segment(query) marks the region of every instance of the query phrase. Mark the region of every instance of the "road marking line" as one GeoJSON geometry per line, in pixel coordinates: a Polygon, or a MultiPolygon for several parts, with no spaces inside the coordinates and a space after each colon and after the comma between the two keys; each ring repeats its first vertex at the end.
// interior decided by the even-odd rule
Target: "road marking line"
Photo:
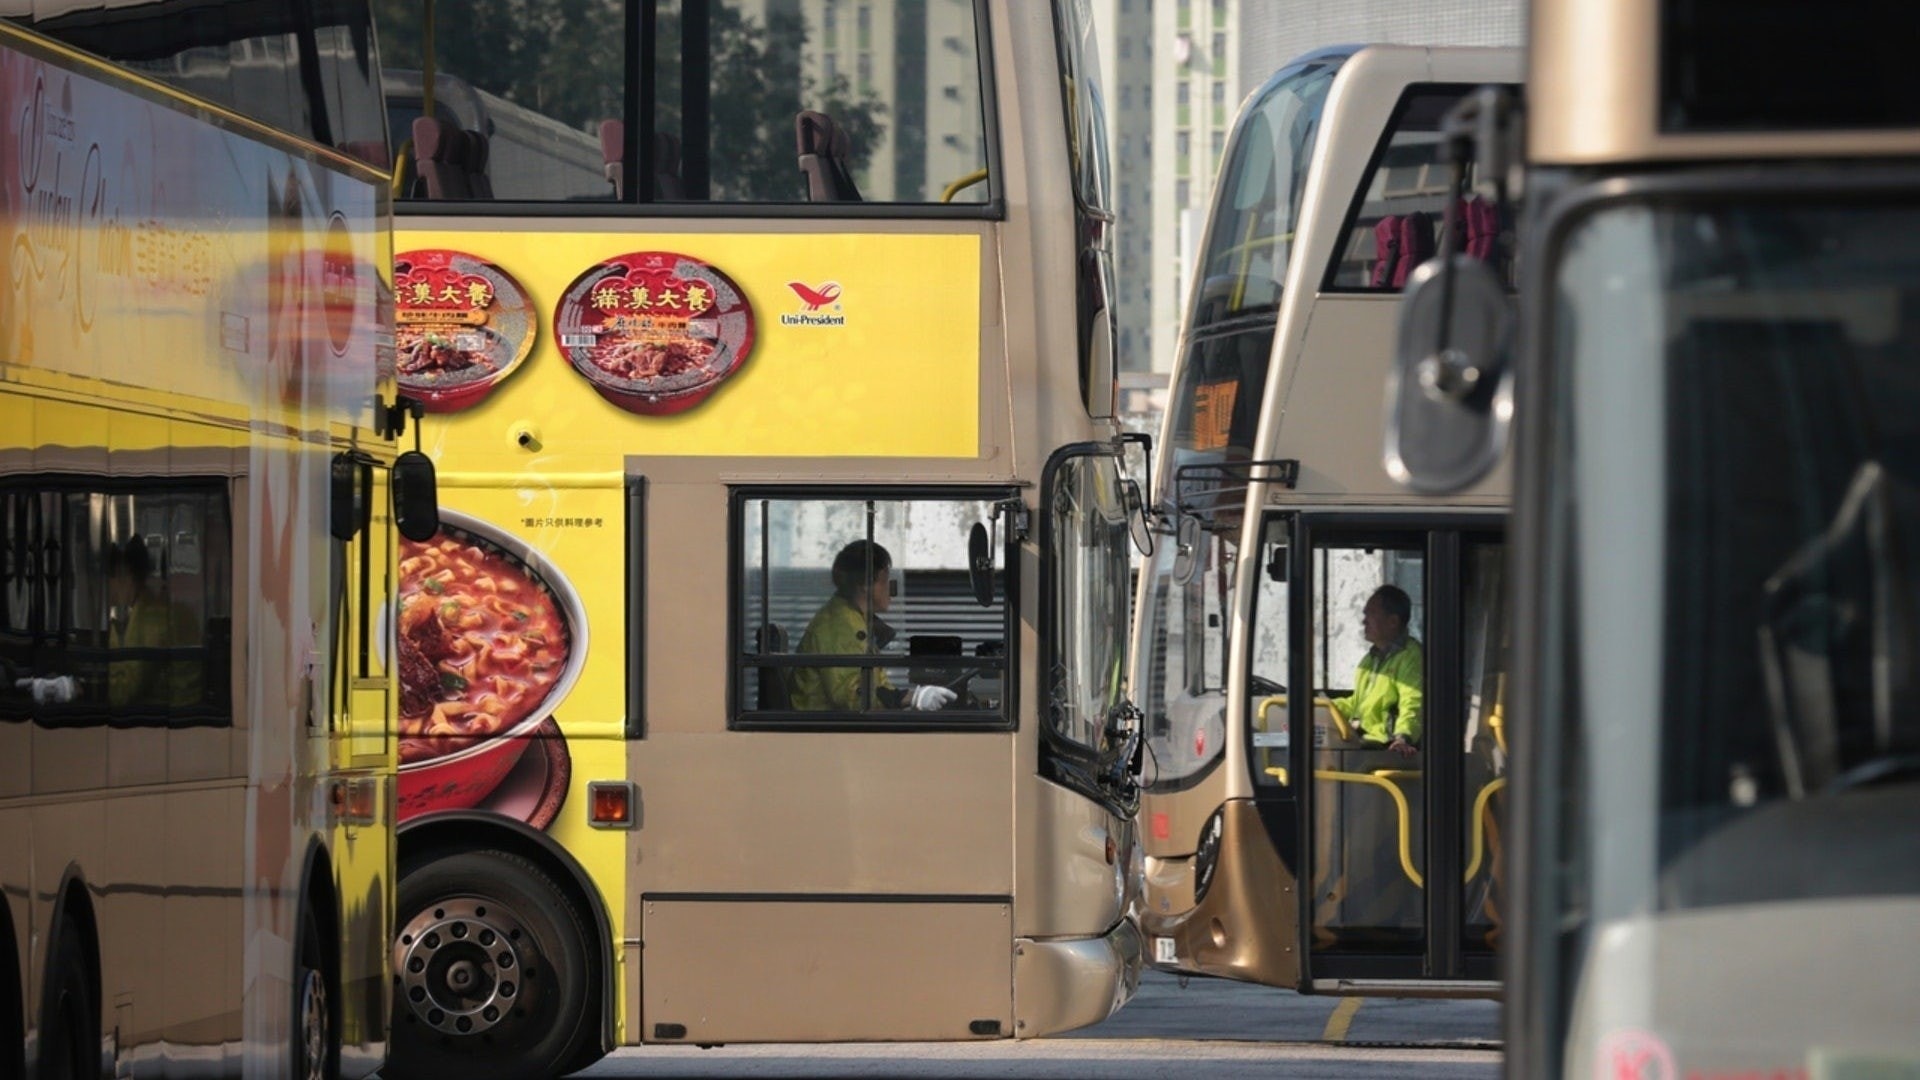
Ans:
{"type": "Polygon", "coordinates": [[[1364,999],[1357,997],[1350,997],[1341,1000],[1330,1016],[1322,1037],[1323,1041],[1340,1042],[1346,1040],[1353,1017],[1359,1009],[1364,999]]]}

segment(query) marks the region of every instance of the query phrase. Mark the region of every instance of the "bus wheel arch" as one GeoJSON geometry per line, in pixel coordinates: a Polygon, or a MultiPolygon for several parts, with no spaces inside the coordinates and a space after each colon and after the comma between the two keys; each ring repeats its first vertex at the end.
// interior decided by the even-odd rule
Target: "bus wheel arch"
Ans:
{"type": "MultiPolygon", "coordinates": [[[[457,812],[418,819],[402,828],[397,862],[399,903],[396,912],[394,1045],[397,1075],[436,1075],[450,1064],[441,1054],[456,1053],[454,1022],[441,1012],[434,1050],[428,1055],[416,1041],[409,1055],[403,1032],[435,1031],[434,998],[421,993],[441,983],[435,970],[408,971],[413,961],[434,962],[442,957],[440,941],[427,942],[425,935],[469,922],[478,934],[490,931],[502,936],[524,929],[516,957],[528,950],[563,974],[560,981],[534,984],[540,973],[528,980],[529,988],[577,1005],[565,1011],[584,1021],[554,1043],[542,1038],[531,1050],[554,1059],[542,1064],[557,1073],[576,1071],[599,1059],[614,1044],[611,921],[583,868],[545,833],[494,815],[457,812]],[[495,903],[426,907],[429,897],[457,894],[491,896],[495,903]],[[579,975],[566,974],[568,953],[576,954],[579,975]],[[562,957],[546,957],[545,947],[556,947],[562,957]]],[[[510,1016],[475,1014],[473,1024],[491,1031],[471,1031],[476,1047],[490,1043],[496,1033],[511,1041],[511,1025],[527,1015],[516,1010],[510,1016]]],[[[507,981],[501,968],[489,966],[487,984],[507,981]]]]}
{"type": "Polygon", "coordinates": [[[339,913],[331,861],[325,848],[316,841],[311,847],[304,866],[300,908],[294,942],[294,975],[290,997],[290,1048],[293,1054],[292,1069],[296,1080],[320,1080],[339,1076],[343,1033],[339,913]]]}
{"type": "Polygon", "coordinates": [[[25,1076],[26,993],[22,977],[21,955],[18,949],[13,928],[12,901],[0,894],[0,969],[5,972],[4,981],[0,981],[0,1080],[22,1080],[25,1076]]]}
{"type": "Polygon", "coordinates": [[[80,1069],[98,1070],[102,1050],[101,1024],[102,1000],[98,921],[78,866],[70,866],[64,876],[48,932],[35,1071],[38,1076],[85,1075],[80,1069]]]}

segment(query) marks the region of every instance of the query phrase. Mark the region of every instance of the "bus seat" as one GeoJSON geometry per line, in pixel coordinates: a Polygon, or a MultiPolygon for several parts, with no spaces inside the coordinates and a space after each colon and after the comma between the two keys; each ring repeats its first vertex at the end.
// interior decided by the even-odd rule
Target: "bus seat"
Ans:
{"type": "Polygon", "coordinates": [[[795,120],[799,166],[806,181],[808,200],[814,202],[859,202],[861,197],[850,171],[852,148],[849,134],[827,114],[808,110],[797,113],[795,120]]]}
{"type": "Polygon", "coordinates": [[[1371,284],[1377,288],[1403,288],[1414,268],[1434,255],[1434,231],[1431,216],[1418,211],[1403,215],[1386,215],[1375,224],[1376,258],[1372,272],[1371,284]]]}
{"type": "Polygon", "coordinates": [[[603,158],[605,179],[613,186],[616,199],[624,198],[623,181],[624,135],[624,122],[617,119],[601,120],[598,127],[599,140],[603,158]]]}
{"type": "Polygon", "coordinates": [[[488,172],[490,148],[487,136],[478,131],[468,129],[463,131],[465,139],[463,162],[472,196],[477,199],[492,199],[494,195],[488,172]]]}
{"type": "MultiPolygon", "coordinates": [[[[653,198],[663,200],[680,200],[686,198],[681,174],[681,144],[676,136],[664,132],[653,135],[653,198]]],[[[624,198],[624,178],[623,174],[625,133],[623,120],[610,119],[599,122],[599,136],[606,177],[614,189],[616,199],[624,198]]]]}
{"type": "Polygon", "coordinates": [[[416,172],[426,186],[426,197],[430,199],[466,199],[472,196],[464,162],[464,144],[467,139],[461,130],[439,119],[425,116],[413,119],[412,132],[416,155],[416,172]]]}

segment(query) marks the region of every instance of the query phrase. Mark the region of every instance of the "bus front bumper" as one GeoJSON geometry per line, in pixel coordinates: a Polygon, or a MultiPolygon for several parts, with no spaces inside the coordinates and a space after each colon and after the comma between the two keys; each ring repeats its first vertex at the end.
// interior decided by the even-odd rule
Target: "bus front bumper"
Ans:
{"type": "Polygon", "coordinates": [[[1123,918],[1101,937],[1069,939],[1015,939],[1015,1038],[1033,1038],[1081,1028],[1105,1020],[1127,1002],[1137,990],[1144,962],[1144,939],[1132,918],[1123,918]]]}

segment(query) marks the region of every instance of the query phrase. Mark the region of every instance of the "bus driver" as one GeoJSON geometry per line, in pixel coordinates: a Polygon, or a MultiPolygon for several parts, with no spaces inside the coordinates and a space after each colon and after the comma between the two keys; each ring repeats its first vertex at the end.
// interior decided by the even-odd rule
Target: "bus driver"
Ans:
{"type": "Polygon", "coordinates": [[[1423,652],[1420,642],[1408,633],[1412,603],[1405,591],[1391,584],[1378,587],[1366,603],[1362,615],[1362,631],[1371,648],[1357,666],[1352,694],[1329,703],[1341,717],[1356,720],[1363,742],[1405,756],[1416,756],[1422,728],[1423,652]]]}
{"type": "MultiPolygon", "coordinates": [[[[869,626],[883,644],[893,633],[878,616],[892,605],[890,582],[891,556],[883,546],[863,539],[848,544],[836,556],[831,567],[835,593],[813,616],[797,649],[802,654],[845,656],[869,654],[869,626]]],[[[853,667],[798,668],[792,677],[792,706],[801,710],[866,711],[870,694],[883,708],[931,711],[945,707],[957,698],[956,692],[943,686],[925,685],[892,688],[884,670],[853,667]]]]}

